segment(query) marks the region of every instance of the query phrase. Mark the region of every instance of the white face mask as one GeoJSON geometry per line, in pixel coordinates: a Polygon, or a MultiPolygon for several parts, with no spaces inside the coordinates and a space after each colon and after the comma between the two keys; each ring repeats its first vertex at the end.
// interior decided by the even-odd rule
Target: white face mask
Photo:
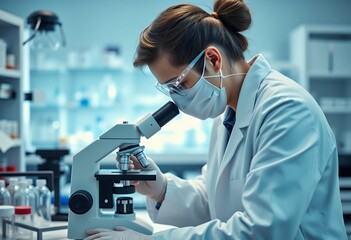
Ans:
{"type": "Polygon", "coordinates": [[[187,94],[183,96],[176,94],[172,94],[170,95],[172,99],[176,104],[180,110],[192,116],[203,120],[209,118],[214,118],[218,116],[223,113],[227,104],[227,96],[226,91],[222,84],[223,79],[230,76],[239,75],[244,75],[247,73],[237,73],[224,76],[221,70],[219,75],[208,76],[204,76],[206,60],[205,57],[203,72],[200,78],[196,84],[191,88],[186,90],[187,94]],[[206,80],[205,78],[213,78],[216,77],[220,77],[220,89],[206,80]]]}

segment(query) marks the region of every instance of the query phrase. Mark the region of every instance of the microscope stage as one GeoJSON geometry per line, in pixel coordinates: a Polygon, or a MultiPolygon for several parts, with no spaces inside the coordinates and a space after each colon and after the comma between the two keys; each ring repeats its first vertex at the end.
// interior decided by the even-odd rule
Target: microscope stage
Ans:
{"type": "Polygon", "coordinates": [[[118,169],[101,169],[97,172],[96,172],[95,176],[97,180],[105,179],[118,180],[116,181],[125,180],[138,180],[149,181],[156,180],[156,170],[134,170],[122,171],[118,169]]]}

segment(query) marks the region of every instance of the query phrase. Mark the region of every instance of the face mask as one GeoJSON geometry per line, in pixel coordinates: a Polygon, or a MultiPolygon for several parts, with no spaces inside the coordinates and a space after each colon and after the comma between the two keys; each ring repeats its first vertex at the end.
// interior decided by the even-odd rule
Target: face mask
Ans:
{"type": "Polygon", "coordinates": [[[225,88],[222,85],[223,78],[230,76],[237,75],[243,75],[246,73],[239,73],[223,76],[221,70],[219,75],[208,76],[204,77],[205,65],[206,60],[205,58],[203,72],[200,78],[196,84],[192,88],[186,89],[187,93],[185,96],[183,96],[176,94],[171,94],[171,98],[176,104],[180,110],[192,116],[203,120],[209,118],[214,118],[218,116],[223,113],[227,104],[227,96],[225,88]],[[215,77],[220,77],[220,88],[216,87],[204,78],[213,78],[215,77]]]}

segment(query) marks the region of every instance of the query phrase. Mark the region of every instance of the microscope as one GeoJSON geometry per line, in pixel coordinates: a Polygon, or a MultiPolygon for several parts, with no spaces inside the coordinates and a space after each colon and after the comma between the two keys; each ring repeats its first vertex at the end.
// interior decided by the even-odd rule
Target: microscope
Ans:
{"type": "Polygon", "coordinates": [[[133,210],[133,198],[127,195],[135,192],[135,187],[131,184],[131,180],[146,181],[156,180],[156,170],[144,170],[128,169],[128,163],[130,155],[134,155],[138,160],[141,165],[145,168],[149,165],[148,161],[143,151],[145,147],[139,145],[141,136],[149,138],[162,128],[167,123],[180,113],[174,102],[169,101],[155,112],[147,115],[135,124],[129,124],[127,121],[122,124],[117,124],[73,157],[71,181],[71,194],[69,200],[68,227],[68,239],[83,239],[86,235],[86,230],[96,228],[105,228],[112,229],[116,226],[121,226],[126,227],[144,234],[151,235],[153,231],[152,226],[135,214],[133,210]],[[111,152],[118,149],[117,154],[120,159],[120,169],[100,169],[100,161],[111,152]],[[113,195],[118,196],[115,202],[113,195]]]}

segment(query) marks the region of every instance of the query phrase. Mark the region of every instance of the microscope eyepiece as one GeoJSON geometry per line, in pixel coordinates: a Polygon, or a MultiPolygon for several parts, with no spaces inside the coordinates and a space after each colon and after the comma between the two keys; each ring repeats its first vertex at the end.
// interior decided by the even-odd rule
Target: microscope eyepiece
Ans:
{"type": "Polygon", "coordinates": [[[167,123],[177,115],[179,114],[179,110],[177,106],[173,102],[169,101],[151,115],[151,114],[146,115],[146,116],[137,123],[138,128],[144,137],[149,138],[157,132],[167,123]]]}
{"type": "Polygon", "coordinates": [[[152,115],[161,128],[162,127],[176,116],[179,114],[179,110],[175,103],[174,103],[171,101],[169,101],[159,109],[152,114],[152,115]]]}

